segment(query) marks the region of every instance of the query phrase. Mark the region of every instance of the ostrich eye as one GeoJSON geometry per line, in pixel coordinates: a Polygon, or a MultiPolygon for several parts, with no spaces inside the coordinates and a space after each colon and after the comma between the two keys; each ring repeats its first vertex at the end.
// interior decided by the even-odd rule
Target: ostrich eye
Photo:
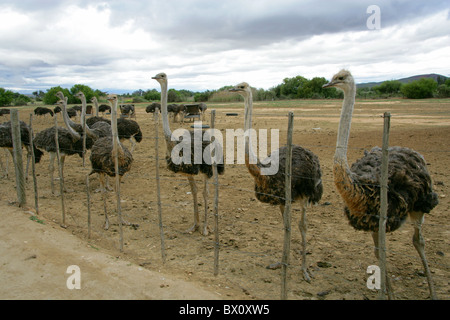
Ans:
{"type": "Polygon", "coordinates": [[[342,76],[337,79],[339,80],[344,80],[344,77],[342,76]]]}

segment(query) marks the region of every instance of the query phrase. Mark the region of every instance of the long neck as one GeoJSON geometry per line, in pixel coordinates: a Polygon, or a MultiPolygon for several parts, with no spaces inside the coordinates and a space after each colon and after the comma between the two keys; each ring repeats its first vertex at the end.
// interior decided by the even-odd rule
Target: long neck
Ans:
{"type": "Polygon", "coordinates": [[[352,117],[354,106],[356,89],[354,85],[353,85],[344,91],[344,98],[341,113],[336,146],[335,154],[334,158],[335,162],[341,163],[348,169],[347,155],[347,151],[350,132],[351,126],[352,117]]]}
{"type": "Polygon", "coordinates": [[[89,127],[86,123],[86,110],[87,106],[86,105],[86,99],[84,95],[82,95],[80,99],[82,103],[82,108],[81,117],[80,122],[81,120],[81,125],[83,129],[83,131],[85,130],[87,135],[94,140],[98,138],[98,137],[89,127]]]}
{"type": "Polygon", "coordinates": [[[118,136],[117,117],[117,111],[118,103],[116,98],[113,102],[111,108],[111,127],[113,143],[113,148],[117,148],[118,152],[122,151],[120,141],[118,136]]]}
{"type": "Polygon", "coordinates": [[[67,102],[67,97],[65,97],[62,104],[62,109],[63,119],[66,126],[72,136],[74,140],[77,140],[81,138],[80,134],[74,130],[72,124],[77,125],[72,121],[71,121],[67,113],[67,108],[66,110],[67,102]]]}
{"type": "Polygon", "coordinates": [[[248,169],[250,173],[254,176],[260,176],[261,174],[260,168],[257,166],[258,160],[256,155],[254,154],[251,141],[252,123],[252,115],[253,103],[252,94],[250,91],[244,98],[245,111],[244,120],[244,131],[249,134],[245,136],[245,162],[248,169]]]}
{"type": "Polygon", "coordinates": [[[96,114],[97,118],[99,115],[99,110],[98,101],[96,97],[93,97],[93,100],[92,100],[95,106],[96,114]]]}
{"type": "Polygon", "coordinates": [[[73,121],[70,118],[67,113],[67,98],[66,96],[63,100],[63,116],[64,122],[67,124],[65,125],[74,129],[76,129],[78,125],[73,121]]]}
{"type": "Polygon", "coordinates": [[[162,81],[161,84],[161,108],[162,122],[164,134],[167,144],[170,145],[171,143],[171,139],[172,133],[169,126],[167,103],[168,102],[167,83],[166,81],[162,81]]]}

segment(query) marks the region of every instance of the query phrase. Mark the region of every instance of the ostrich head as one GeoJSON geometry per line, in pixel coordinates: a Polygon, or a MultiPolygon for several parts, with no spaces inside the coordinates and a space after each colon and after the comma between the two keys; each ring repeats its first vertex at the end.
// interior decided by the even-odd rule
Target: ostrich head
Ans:
{"type": "Polygon", "coordinates": [[[248,97],[251,93],[251,89],[249,84],[245,82],[242,82],[234,87],[234,88],[229,89],[229,92],[234,92],[239,94],[243,96],[244,97],[248,97]]]}
{"type": "Polygon", "coordinates": [[[160,83],[167,82],[167,75],[164,73],[159,73],[155,76],[151,78],[154,79],[160,83]]]}
{"type": "Polygon", "coordinates": [[[112,103],[118,99],[117,95],[115,94],[110,94],[107,96],[107,100],[111,102],[112,103]]]}
{"type": "Polygon", "coordinates": [[[63,95],[62,91],[58,91],[55,95],[57,97],[62,101],[64,101],[64,93],[63,95]]]}
{"type": "Polygon", "coordinates": [[[348,89],[353,88],[355,85],[353,77],[349,71],[343,69],[333,76],[332,80],[328,83],[322,86],[325,88],[334,87],[343,91],[347,93],[348,89]]]}
{"type": "Polygon", "coordinates": [[[98,100],[97,99],[95,96],[91,98],[90,101],[94,103],[98,100]]]}
{"type": "Polygon", "coordinates": [[[74,95],[74,96],[78,98],[82,101],[82,97],[84,97],[84,93],[81,91],[79,91],[79,92],[74,95]]]}

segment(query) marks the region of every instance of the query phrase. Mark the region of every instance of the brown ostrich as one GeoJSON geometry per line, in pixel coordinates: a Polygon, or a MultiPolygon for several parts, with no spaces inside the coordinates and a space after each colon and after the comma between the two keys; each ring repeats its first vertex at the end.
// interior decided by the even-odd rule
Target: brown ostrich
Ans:
{"type": "MultiPolygon", "coordinates": [[[[122,144],[118,138],[117,117],[118,97],[114,94],[108,95],[108,101],[112,104],[111,113],[111,122],[112,136],[100,138],[96,140],[91,150],[91,154],[90,158],[92,169],[91,174],[97,173],[99,177],[102,193],[103,201],[106,202],[106,176],[116,177],[115,167],[114,148],[117,148],[118,155],[119,183],[124,174],[125,174],[130,170],[133,160],[131,152],[122,144]]],[[[107,229],[110,227],[105,205],[105,223],[104,228],[107,229]]],[[[122,220],[122,223],[129,224],[127,221],[122,220]]]]}
{"type": "MultiPolygon", "coordinates": [[[[292,149],[292,176],[291,189],[293,201],[297,201],[301,204],[302,210],[302,214],[298,226],[302,236],[302,268],[304,279],[310,283],[311,280],[307,270],[306,259],[306,233],[307,229],[306,214],[306,209],[309,204],[315,204],[319,202],[323,193],[323,187],[321,177],[321,171],[319,159],[313,152],[295,144],[292,149]]],[[[256,197],[259,201],[273,205],[279,206],[282,214],[284,214],[285,198],[285,168],[287,147],[278,148],[278,155],[279,167],[277,173],[270,175],[263,175],[261,170],[264,166],[257,158],[253,152],[249,142],[250,136],[245,136],[245,162],[248,170],[255,180],[255,193],[256,197]],[[255,160],[257,161],[250,161],[250,157],[255,160]],[[256,162],[256,164],[249,163],[256,162]]],[[[252,126],[252,93],[251,88],[248,84],[244,82],[229,90],[239,94],[244,98],[245,108],[244,130],[248,133],[252,126]]]]}
{"type": "MultiPolygon", "coordinates": [[[[207,180],[212,177],[213,172],[211,164],[207,164],[202,156],[202,162],[198,164],[194,162],[194,145],[201,144],[202,146],[202,155],[205,147],[209,145],[209,142],[201,141],[194,142],[195,137],[193,132],[190,130],[191,147],[192,149],[190,163],[185,163],[175,164],[169,155],[171,154],[172,150],[179,141],[172,141],[171,139],[172,133],[169,126],[167,102],[168,79],[166,73],[159,73],[153,78],[161,84],[161,107],[162,121],[168,154],[166,158],[169,170],[187,176],[192,191],[194,206],[194,225],[186,231],[190,233],[197,230],[204,235],[208,235],[207,217],[208,209],[208,197],[207,180]],[[203,192],[205,212],[205,216],[203,230],[200,230],[198,205],[197,200],[197,189],[194,177],[200,173],[202,173],[204,177],[204,188],[203,192]]],[[[217,165],[218,174],[223,174],[224,170],[223,159],[217,165]]]]}
{"type": "MultiPolygon", "coordinates": [[[[345,213],[351,226],[358,230],[371,231],[375,247],[375,254],[378,259],[378,237],[380,202],[380,191],[381,149],[377,146],[349,167],[347,160],[347,150],[356,90],[354,79],[348,70],[340,70],[325,87],[334,87],[344,92],[344,97],[339,125],[333,169],[335,184],[345,203],[345,213]]],[[[438,196],[433,191],[431,178],[423,156],[416,151],[403,147],[390,147],[388,150],[389,154],[388,175],[388,207],[386,227],[386,232],[392,232],[398,229],[409,216],[414,224],[413,244],[419,254],[424,267],[428,282],[431,298],[436,300],[436,294],[424,250],[424,240],[421,233],[421,229],[425,213],[429,213],[438,203],[438,196]]],[[[392,292],[388,276],[387,278],[388,293],[391,297],[392,292]]]]}

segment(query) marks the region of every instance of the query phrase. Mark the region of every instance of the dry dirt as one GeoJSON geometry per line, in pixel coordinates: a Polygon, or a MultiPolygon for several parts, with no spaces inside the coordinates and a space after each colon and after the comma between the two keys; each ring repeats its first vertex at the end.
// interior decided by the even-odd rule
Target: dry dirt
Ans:
{"type": "MultiPolygon", "coordinates": [[[[227,164],[225,174],[219,178],[219,233],[220,241],[219,274],[214,277],[214,233],[207,236],[183,233],[193,222],[192,198],[187,178],[168,172],[164,162],[160,162],[162,214],[167,262],[162,261],[155,177],[155,138],[153,116],[145,113],[143,104],[138,110],[137,119],[144,133],[144,140],[135,148],[133,168],[124,178],[121,185],[122,212],[126,220],[138,224],[138,228],[123,226],[124,250],[119,251],[119,226],[117,222],[115,193],[108,193],[107,207],[112,225],[108,231],[103,230],[103,206],[100,193],[93,192],[99,185],[97,177],[93,175],[90,180],[92,225],[89,239],[87,224],[87,200],[85,178],[90,171],[88,158],[84,168],[78,156],[67,157],[65,171],[65,183],[68,190],[64,195],[67,228],[60,228],[62,220],[62,198],[51,194],[48,170],[48,154],[36,165],[39,197],[39,223],[29,219],[34,211],[34,197],[32,179],[27,185],[27,210],[21,210],[13,203],[17,199],[10,155],[0,154],[4,165],[9,156],[9,178],[1,178],[0,205],[2,223],[0,227],[0,299],[218,299],[263,300],[280,298],[280,269],[272,270],[265,267],[282,259],[283,227],[279,209],[255,200],[252,179],[243,164],[227,164]],[[81,290],[69,290],[66,286],[68,265],[79,265],[81,272],[81,290]]],[[[320,204],[308,209],[307,255],[309,270],[313,276],[312,283],[305,282],[300,274],[301,238],[297,227],[293,228],[288,289],[288,299],[377,299],[377,293],[367,288],[367,267],[376,263],[371,234],[353,230],[343,214],[343,204],[334,187],[332,173],[332,163],[341,101],[294,102],[254,104],[254,128],[280,129],[280,146],[286,142],[287,112],[293,110],[295,115],[294,143],[309,148],[319,156],[323,172],[324,194],[320,204]]],[[[380,115],[386,111],[392,112],[390,144],[406,146],[421,152],[427,160],[440,203],[425,219],[423,233],[426,243],[426,251],[439,299],[450,299],[449,231],[450,165],[450,100],[429,100],[419,101],[397,100],[390,102],[357,101],[350,139],[349,163],[362,155],[364,150],[376,145],[381,146],[383,121],[380,115]]],[[[401,229],[387,236],[388,266],[397,299],[429,299],[429,293],[419,257],[412,244],[412,226],[408,221],[401,229]]],[[[222,130],[243,128],[242,104],[209,104],[209,109],[217,109],[216,127],[222,130]],[[226,116],[226,112],[236,112],[239,116],[226,116]]],[[[53,119],[49,117],[33,120],[34,133],[53,124],[53,119]]],[[[213,226],[213,185],[209,184],[209,226],[213,226]]],[[[198,177],[200,212],[204,210],[202,194],[202,179],[198,177]]],[[[301,211],[293,204],[293,224],[297,223],[301,211]]],[[[27,121],[32,108],[20,110],[20,118],[27,121]]],[[[172,129],[180,127],[189,128],[192,123],[171,123],[172,129]]],[[[160,157],[165,154],[165,143],[160,139],[160,157]]]]}

